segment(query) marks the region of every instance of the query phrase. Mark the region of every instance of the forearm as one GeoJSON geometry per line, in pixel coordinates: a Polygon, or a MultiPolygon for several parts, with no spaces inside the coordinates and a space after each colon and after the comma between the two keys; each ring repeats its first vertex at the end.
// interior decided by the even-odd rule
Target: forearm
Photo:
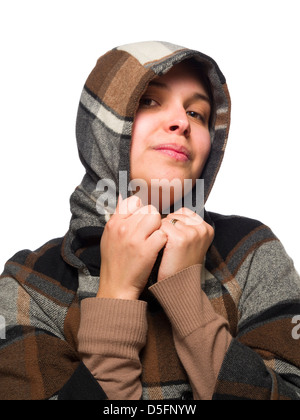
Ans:
{"type": "Polygon", "coordinates": [[[158,283],[150,288],[163,307],[169,318],[172,325],[174,340],[177,352],[188,375],[194,394],[194,399],[211,399],[213,395],[214,390],[220,369],[229,346],[232,339],[227,327],[227,321],[222,317],[216,314],[206,295],[201,288],[201,265],[195,265],[173,276],[158,283]]]}
{"type": "Polygon", "coordinates": [[[142,392],[142,387],[140,379],[141,371],[141,365],[139,357],[139,353],[146,341],[147,329],[146,311],[147,305],[144,301],[129,301],[125,300],[92,298],[83,300],[81,307],[81,320],[78,334],[79,350],[83,362],[97,380],[109,399],[118,400],[136,400],[141,398],[142,392]]]}

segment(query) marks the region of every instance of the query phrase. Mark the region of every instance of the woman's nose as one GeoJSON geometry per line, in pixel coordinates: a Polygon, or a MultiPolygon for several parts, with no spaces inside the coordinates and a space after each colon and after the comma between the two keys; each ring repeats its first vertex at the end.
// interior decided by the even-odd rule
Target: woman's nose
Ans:
{"type": "Polygon", "coordinates": [[[174,133],[178,135],[183,135],[187,137],[190,135],[190,123],[187,115],[184,109],[184,112],[177,113],[176,117],[174,114],[169,118],[167,123],[166,124],[166,130],[170,133],[174,133]]]}

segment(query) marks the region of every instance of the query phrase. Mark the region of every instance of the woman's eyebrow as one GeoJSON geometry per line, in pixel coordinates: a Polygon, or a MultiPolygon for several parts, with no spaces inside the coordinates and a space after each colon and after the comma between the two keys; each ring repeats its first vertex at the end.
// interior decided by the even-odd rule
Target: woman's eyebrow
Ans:
{"type": "Polygon", "coordinates": [[[151,81],[148,86],[149,87],[157,87],[165,89],[170,90],[170,87],[166,84],[162,82],[155,81],[151,81]]]}
{"type": "Polygon", "coordinates": [[[192,95],[191,100],[196,100],[196,101],[200,100],[203,101],[208,102],[209,105],[211,105],[211,102],[208,96],[204,94],[200,93],[196,93],[192,95]]]}
{"type": "MultiPolygon", "coordinates": [[[[199,100],[209,102],[207,103],[211,104],[211,102],[208,96],[202,93],[195,92],[195,93],[191,95],[191,100],[199,100]]],[[[168,90],[170,90],[170,87],[166,84],[162,82],[156,81],[154,80],[149,83],[148,87],[155,87],[162,88],[168,90]]]]}

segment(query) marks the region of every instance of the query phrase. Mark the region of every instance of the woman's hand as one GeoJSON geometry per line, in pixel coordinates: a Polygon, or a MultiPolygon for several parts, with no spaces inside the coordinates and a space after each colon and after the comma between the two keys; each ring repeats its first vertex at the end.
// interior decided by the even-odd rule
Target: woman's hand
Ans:
{"type": "Polygon", "coordinates": [[[101,241],[101,258],[100,285],[97,297],[122,299],[137,300],[145,287],[159,252],[165,246],[167,239],[167,235],[161,228],[161,216],[153,206],[142,207],[141,200],[137,197],[133,196],[125,200],[119,199],[116,211],[107,224],[104,230],[101,241]]]}
{"type": "Polygon", "coordinates": [[[189,209],[183,208],[176,212],[168,215],[162,222],[161,229],[167,236],[167,240],[158,274],[158,281],[159,281],[195,264],[202,264],[208,249],[213,241],[214,235],[214,229],[208,224],[198,215],[189,209]],[[170,223],[172,219],[177,220],[175,224],[170,223]]]}

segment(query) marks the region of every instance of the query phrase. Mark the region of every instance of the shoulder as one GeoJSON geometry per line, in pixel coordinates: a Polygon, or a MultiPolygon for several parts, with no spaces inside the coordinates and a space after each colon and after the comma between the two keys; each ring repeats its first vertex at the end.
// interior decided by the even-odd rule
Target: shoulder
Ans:
{"type": "Polygon", "coordinates": [[[269,227],[260,221],[246,217],[235,215],[223,215],[211,212],[207,212],[207,216],[211,223],[215,229],[215,233],[214,244],[225,261],[230,253],[234,250],[240,249],[247,253],[251,250],[253,251],[258,248],[264,243],[272,241],[278,241],[278,239],[269,227]]]}
{"type": "Polygon", "coordinates": [[[75,294],[78,286],[77,270],[65,262],[61,254],[61,249],[64,237],[50,240],[36,250],[32,251],[27,249],[18,252],[11,258],[6,263],[1,277],[12,277],[20,283],[36,290],[49,288],[50,283],[54,292],[55,286],[75,294]]]}

